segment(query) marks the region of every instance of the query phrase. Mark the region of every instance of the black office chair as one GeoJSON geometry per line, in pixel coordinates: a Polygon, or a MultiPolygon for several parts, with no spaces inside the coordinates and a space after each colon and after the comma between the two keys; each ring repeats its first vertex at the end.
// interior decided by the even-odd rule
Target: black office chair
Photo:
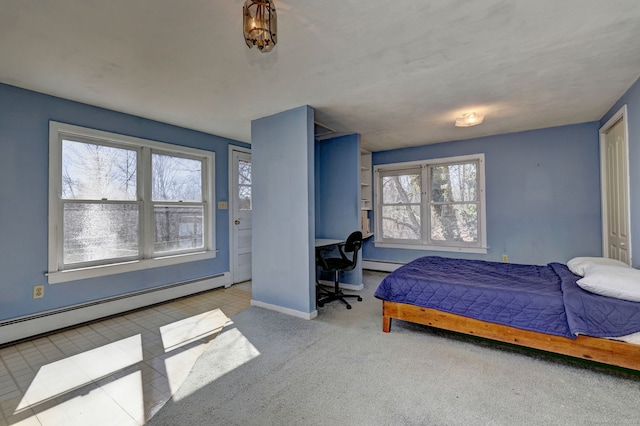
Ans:
{"type": "Polygon", "coordinates": [[[329,291],[318,285],[317,305],[322,308],[325,303],[338,300],[345,304],[347,309],[352,309],[351,305],[344,298],[357,298],[358,302],[363,300],[359,295],[347,295],[342,292],[339,287],[339,273],[352,270],[356,267],[358,259],[358,253],[362,245],[362,234],[359,230],[350,234],[345,243],[338,244],[339,258],[335,257],[324,257],[322,251],[318,252],[317,263],[323,271],[334,272],[334,287],[333,291],[329,291]],[[350,259],[345,253],[352,253],[350,259]]]}

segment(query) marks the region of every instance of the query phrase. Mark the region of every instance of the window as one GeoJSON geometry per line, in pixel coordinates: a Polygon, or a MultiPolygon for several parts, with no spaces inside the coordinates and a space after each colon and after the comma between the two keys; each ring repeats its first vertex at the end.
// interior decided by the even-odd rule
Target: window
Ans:
{"type": "Polygon", "coordinates": [[[376,246],[432,250],[486,253],[486,244],[484,186],[484,154],[414,162],[375,166],[376,184],[376,246]]]}
{"type": "Polygon", "coordinates": [[[243,210],[248,211],[252,210],[252,200],[251,191],[252,187],[251,176],[251,161],[239,160],[238,161],[238,210],[243,210]]]}
{"type": "Polygon", "coordinates": [[[51,122],[50,131],[49,273],[49,283],[73,280],[215,257],[213,226],[213,153],[51,122]]]}

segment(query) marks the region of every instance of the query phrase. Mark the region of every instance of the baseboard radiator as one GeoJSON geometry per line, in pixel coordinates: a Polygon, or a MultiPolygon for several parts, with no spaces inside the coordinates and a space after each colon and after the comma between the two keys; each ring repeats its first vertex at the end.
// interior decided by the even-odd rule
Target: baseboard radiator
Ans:
{"type": "Polygon", "coordinates": [[[221,287],[230,285],[230,272],[220,274],[135,292],[72,306],[3,321],[0,321],[0,345],[3,345],[68,327],[99,319],[197,293],[221,287]]]}
{"type": "Polygon", "coordinates": [[[362,268],[369,270],[387,272],[391,272],[395,270],[404,265],[405,263],[374,260],[362,259],[362,268]]]}

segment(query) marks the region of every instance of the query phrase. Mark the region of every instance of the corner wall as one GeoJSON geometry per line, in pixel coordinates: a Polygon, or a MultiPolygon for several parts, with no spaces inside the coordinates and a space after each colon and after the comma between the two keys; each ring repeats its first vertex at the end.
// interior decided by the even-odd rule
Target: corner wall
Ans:
{"type": "Polygon", "coordinates": [[[313,136],[314,112],[310,106],[303,106],[274,115],[252,121],[253,233],[252,248],[252,303],[298,316],[309,318],[315,316],[315,250],[313,241],[315,237],[315,211],[314,140],[313,136]]]}

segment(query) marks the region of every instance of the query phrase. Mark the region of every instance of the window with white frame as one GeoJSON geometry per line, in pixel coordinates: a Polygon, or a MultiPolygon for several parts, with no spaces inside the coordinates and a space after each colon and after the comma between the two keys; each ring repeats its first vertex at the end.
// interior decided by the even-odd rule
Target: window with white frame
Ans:
{"type": "Polygon", "coordinates": [[[49,282],[52,283],[104,275],[215,257],[212,206],[214,153],[58,123],[50,122],[49,260],[49,282]]]}
{"type": "Polygon", "coordinates": [[[375,167],[376,189],[376,246],[462,252],[486,253],[486,232],[484,174],[484,154],[463,156],[412,162],[381,165],[375,167]]]}

